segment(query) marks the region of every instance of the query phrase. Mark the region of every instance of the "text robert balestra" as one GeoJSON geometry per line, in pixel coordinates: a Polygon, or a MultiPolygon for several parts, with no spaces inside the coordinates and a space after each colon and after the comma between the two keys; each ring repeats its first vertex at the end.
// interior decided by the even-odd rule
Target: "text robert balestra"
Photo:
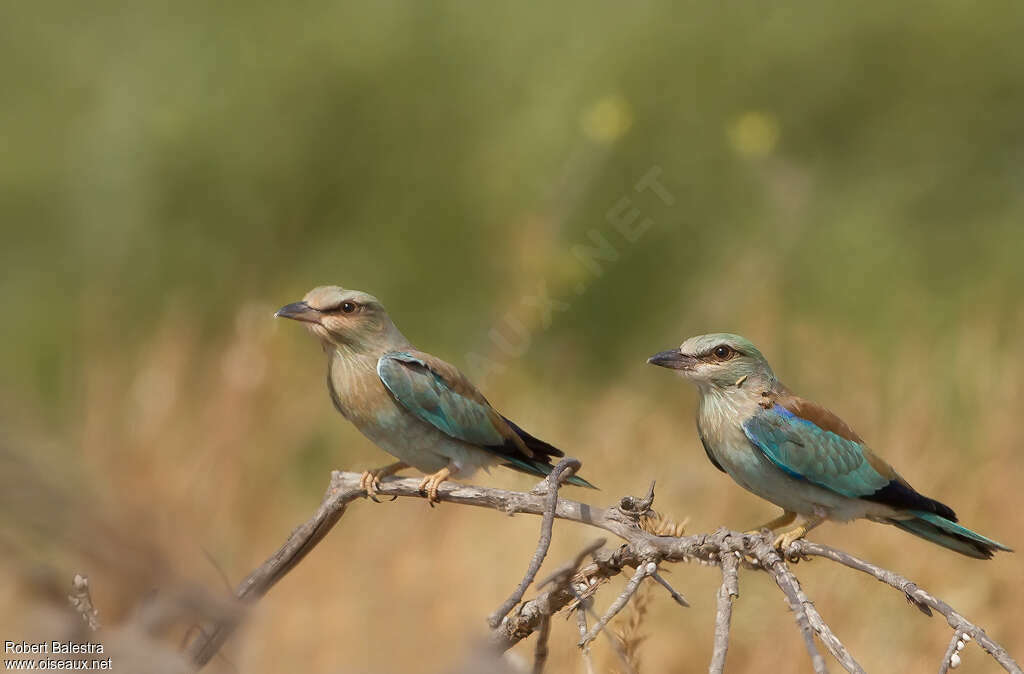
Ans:
{"type": "Polygon", "coordinates": [[[59,640],[35,642],[8,640],[4,642],[5,653],[24,654],[101,654],[105,652],[102,644],[91,642],[57,641],[59,640]]]}

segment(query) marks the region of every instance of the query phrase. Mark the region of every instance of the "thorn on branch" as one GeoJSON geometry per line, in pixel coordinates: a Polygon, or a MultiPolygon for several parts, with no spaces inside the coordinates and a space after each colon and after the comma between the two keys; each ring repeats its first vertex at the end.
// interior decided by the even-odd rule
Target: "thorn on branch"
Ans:
{"type": "Polygon", "coordinates": [[[667,590],[674,601],[681,606],[686,608],[690,607],[690,605],[683,595],[678,592],[657,572],[652,574],[652,578],[667,590]]]}

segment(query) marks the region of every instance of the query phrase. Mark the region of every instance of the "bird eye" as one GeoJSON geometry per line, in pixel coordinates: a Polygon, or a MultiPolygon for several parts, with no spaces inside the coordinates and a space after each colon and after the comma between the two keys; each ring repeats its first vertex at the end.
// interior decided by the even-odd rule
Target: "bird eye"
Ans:
{"type": "Polygon", "coordinates": [[[343,302],[340,307],[343,313],[352,313],[356,310],[356,305],[351,302],[343,302]]]}
{"type": "Polygon", "coordinates": [[[713,351],[714,356],[719,359],[723,360],[728,358],[734,353],[732,349],[726,345],[718,345],[713,351]]]}

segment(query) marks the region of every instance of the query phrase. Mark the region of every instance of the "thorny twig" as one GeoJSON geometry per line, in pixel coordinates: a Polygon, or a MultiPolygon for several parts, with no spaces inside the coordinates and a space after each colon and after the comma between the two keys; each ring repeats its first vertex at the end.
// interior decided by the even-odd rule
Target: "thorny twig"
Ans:
{"type": "Polygon", "coordinates": [[[682,595],[677,591],[656,571],[651,575],[654,580],[665,588],[676,603],[687,609],[690,605],[683,595],[682,595]]]}
{"type": "MultiPolygon", "coordinates": [[[[862,671],[807,598],[783,557],[771,545],[771,541],[762,534],[742,534],[722,529],[713,533],[683,536],[659,536],[644,530],[639,524],[640,510],[646,515],[653,499],[653,490],[643,499],[624,500],[618,507],[603,508],[555,496],[480,487],[447,482],[439,487],[439,499],[448,503],[477,506],[505,512],[545,515],[603,529],[626,541],[615,551],[593,551],[594,562],[579,573],[601,579],[617,575],[625,567],[637,569],[624,592],[616,601],[605,622],[625,606],[641,581],[655,573],[661,564],[692,560],[718,565],[725,556],[738,554],[756,561],[756,567],[768,572],[779,586],[793,610],[816,672],[827,671],[815,644],[814,632],[847,671],[862,671]]],[[[311,551],[343,515],[348,504],[367,495],[359,485],[360,473],[332,472],[330,488],[316,514],[293,532],[284,545],[240,584],[235,593],[237,599],[249,603],[259,599],[311,551]]],[[[868,574],[897,589],[917,605],[940,612],[954,630],[974,638],[1008,673],[1024,674],[1013,658],[982,629],[902,576],[827,546],[800,540],[791,544],[784,552],[788,558],[823,557],[868,574]]],[[[503,651],[540,629],[546,619],[581,596],[564,573],[561,581],[510,611],[492,634],[492,643],[503,651]]],[[[214,656],[239,623],[237,618],[227,618],[209,626],[191,645],[188,653],[198,670],[214,656]]],[[[386,478],[377,490],[381,496],[423,498],[417,478],[386,478]]],[[[584,634],[583,642],[601,630],[595,626],[584,634]]]]}

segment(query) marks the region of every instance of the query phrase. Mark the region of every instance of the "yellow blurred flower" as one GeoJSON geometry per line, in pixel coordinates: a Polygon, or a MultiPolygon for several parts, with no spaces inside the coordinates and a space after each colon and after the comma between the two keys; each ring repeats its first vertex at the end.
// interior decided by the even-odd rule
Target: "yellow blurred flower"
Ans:
{"type": "Polygon", "coordinates": [[[587,137],[597,142],[606,143],[611,143],[623,136],[631,127],[633,120],[631,107],[626,99],[618,95],[609,95],[599,100],[583,113],[581,121],[582,130],[587,137]]]}
{"type": "Polygon", "coordinates": [[[748,111],[734,119],[727,127],[726,134],[732,148],[742,156],[754,158],[767,156],[773,152],[779,140],[780,130],[777,119],[769,113],[758,111],[748,111]]]}

